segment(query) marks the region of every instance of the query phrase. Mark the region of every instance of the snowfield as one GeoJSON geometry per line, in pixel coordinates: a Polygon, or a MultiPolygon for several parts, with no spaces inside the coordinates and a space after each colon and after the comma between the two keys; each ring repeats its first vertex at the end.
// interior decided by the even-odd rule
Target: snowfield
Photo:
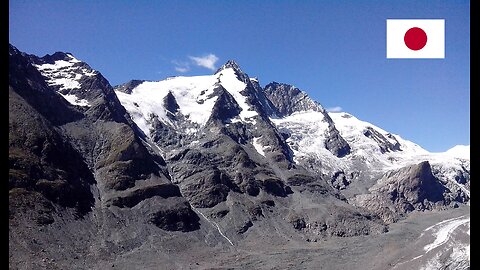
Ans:
{"type": "MultiPolygon", "coordinates": [[[[174,97],[178,105],[180,113],[186,117],[192,123],[194,127],[200,127],[204,126],[210,117],[217,98],[213,93],[215,88],[220,85],[232,95],[242,110],[239,115],[240,119],[232,119],[232,122],[239,121],[254,122],[253,117],[259,115],[256,111],[252,109],[241,92],[246,88],[246,84],[238,80],[232,68],[227,68],[214,75],[186,77],[181,76],[170,78],[160,81],[151,81],[143,82],[132,90],[131,95],[120,91],[115,91],[120,101],[130,114],[132,119],[147,136],[150,136],[150,130],[152,127],[152,118],[155,116],[163,122],[175,128],[175,123],[168,116],[169,113],[165,107],[164,99],[170,92],[174,97]]],[[[190,131],[195,132],[195,128],[190,131]]]]}
{"type": "Polygon", "coordinates": [[[332,112],[328,113],[343,138],[347,141],[351,148],[351,154],[341,158],[337,157],[325,148],[324,143],[327,133],[328,125],[322,112],[310,111],[296,112],[289,116],[282,118],[272,118],[271,120],[279,130],[289,133],[290,136],[287,141],[294,153],[294,161],[299,162],[305,161],[309,162],[316,161],[322,173],[328,174],[334,171],[350,171],[361,163],[366,170],[380,174],[393,170],[425,161],[429,161],[433,169],[433,174],[446,183],[452,191],[460,190],[470,197],[469,187],[461,182],[462,174],[469,174],[470,167],[469,162],[469,146],[457,146],[446,152],[440,153],[431,153],[414,143],[404,139],[398,135],[390,133],[370,123],[358,119],[352,115],[345,112],[332,112]],[[375,131],[393,145],[399,143],[399,150],[389,150],[382,152],[379,142],[365,135],[366,131],[375,131]]]}

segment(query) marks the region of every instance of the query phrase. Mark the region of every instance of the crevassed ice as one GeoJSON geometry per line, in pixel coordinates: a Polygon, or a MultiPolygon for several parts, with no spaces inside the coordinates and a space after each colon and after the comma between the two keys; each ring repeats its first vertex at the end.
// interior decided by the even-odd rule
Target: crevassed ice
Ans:
{"type": "Polygon", "coordinates": [[[272,118],[270,119],[277,127],[289,130],[291,133],[291,137],[286,140],[291,145],[293,145],[292,149],[294,153],[295,157],[301,157],[313,155],[333,155],[324,147],[325,136],[325,132],[328,128],[328,123],[324,119],[323,114],[312,110],[308,111],[296,112],[283,118],[276,119],[272,118]]]}

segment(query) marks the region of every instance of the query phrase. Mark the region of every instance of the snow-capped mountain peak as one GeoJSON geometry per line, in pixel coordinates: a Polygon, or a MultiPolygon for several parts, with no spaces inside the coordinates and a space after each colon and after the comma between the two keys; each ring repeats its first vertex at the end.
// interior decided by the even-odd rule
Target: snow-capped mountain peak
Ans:
{"type": "Polygon", "coordinates": [[[392,152],[401,151],[405,154],[409,153],[424,154],[428,152],[418,145],[409,141],[405,140],[399,136],[386,131],[368,122],[363,121],[348,113],[344,112],[330,112],[329,115],[332,119],[343,137],[349,142],[351,142],[356,145],[362,145],[374,149],[378,149],[378,153],[382,154],[386,152],[392,152]]]}
{"type": "Polygon", "coordinates": [[[32,57],[35,66],[43,76],[47,78],[47,83],[51,86],[57,89],[58,93],[64,97],[68,102],[74,105],[85,106],[89,107],[91,106],[87,99],[78,94],[78,89],[81,89],[82,84],[86,78],[95,76],[99,74],[98,72],[94,70],[87,64],[79,60],[69,53],[56,52],[52,55],[47,55],[41,58],[36,57],[32,57]]]}
{"type": "Polygon", "coordinates": [[[244,73],[237,62],[233,60],[228,60],[225,64],[220,67],[215,73],[216,74],[218,74],[227,69],[232,69],[238,80],[247,84],[250,82],[250,79],[246,73],[244,73]]]}
{"type": "Polygon", "coordinates": [[[243,72],[238,64],[235,60],[229,60],[219,68],[215,73],[216,74],[220,72],[225,69],[230,68],[232,68],[235,72],[242,73],[244,73],[243,72]]]}
{"type": "Polygon", "coordinates": [[[212,115],[212,111],[220,94],[219,86],[228,92],[240,108],[238,118],[231,121],[244,121],[251,122],[258,114],[248,101],[244,91],[250,83],[249,77],[243,72],[235,61],[230,60],[213,75],[187,77],[179,76],[159,81],[131,81],[126,84],[115,87],[116,93],[120,101],[130,114],[133,120],[145,134],[149,135],[156,119],[176,129],[179,128],[188,133],[194,132],[205,125],[212,115]],[[170,100],[175,101],[178,106],[178,114],[167,110],[165,99],[167,95],[171,95],[170,100]]]}
{"type": "MultiPolygon", "coordinates": [[[[465,165],[457,158],[444,154],[438,155],[430,153],[418,145],[399,136],[384,130],[368,122],[363,121],[348,113],[326,112],[322,105],[312,99],[303,91],[291,85],[273,82],[262,88],[256,80],[252,81],[248,75],[244,73],[235,61],[228,61],[213,75],[189,77],[176,77],[156,82],[132,81],[122,86],[116,87],[117,96],[130,114],[133,120],[142,131],[156,141],[162,139],[157,130],[162,130],[167,126],[178,134],[195,134],[208,124],[209,120],[213,117],[221,120],[226,126],[230,123],[241,122],[256,125],[260,115],[285,136],[294,161],[299,164],[303,164],[315,171],[327,175],[341,173],[350,174],[353,182],[356,178],[373,179],[380,177],[383,173],[428,160],[435,174],[444,179],[449,179],[465,165]]],[[[265,156],[268,145],[259,133],[252,138],[246,139],[261,156],[265,156]]],[[[451,188],[466,190],[463,186],[459,186],[452,181],[451,188]]]]}
{"type": "Polygon", "coordinates": [[[241,79],[243,78],[238,78],[240,70],[242,76],[246,77],[249,82],[249,77],[241,71],[236,63],[232,61],[230,61],[225,64],[225,68],[216,73],[218,76],[219,82],[234,98],[240,107],[241,111],[239,116],[242,121],[247,121],[258,114],[251,106],[247,101],[247,97],[241,93],[248,85],[241,79]]]}
{"type": "Polygon", "coordinates": [[[132,119],[143,132],[148,136],[153,126],[153,119],[156,118],[168,124],[173,125],[171,118],[167,114],[167,110],[164,101],[165,97],[169,94],[173,96],[179,107],[179,112],[184,116],[188,117],[188,120],[197,125],[202,125],[206,123],[217,97],[213,95],[214,86],[217,81],[217,77],[213,75],[205,76],[185,77],[181,76],[161,81],[144,81],[138,84],[130,90],[128,94],[118,90],[116,86],[116,93],[120,101],[130,114],[132,119]]]}
{"type": "Polygon", "coordinates": [[[469,160],[470,158],[470,145],[456,145],[445,152],[445,154],[455,157],[469,160]]]}

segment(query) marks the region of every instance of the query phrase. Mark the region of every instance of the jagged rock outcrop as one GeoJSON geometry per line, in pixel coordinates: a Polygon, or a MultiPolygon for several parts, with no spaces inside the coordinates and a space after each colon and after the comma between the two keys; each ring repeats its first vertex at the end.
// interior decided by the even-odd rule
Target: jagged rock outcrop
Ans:
{"type": "Polygon", "coordinates": [[[320,112],[324,111],[324,110],[319,103],[315,102],[304,92],[294,86],[282,83],[273,82],[266,85],[264,91],[269,99],[274,105],[276,109],[276,115],[280,117],[290,115],[295,112],[302,111],[306,111],[311,110],[320,112]]]}
{"type": "Polygon", "coordinates": [[[390,134],[389,138],[395,141],[395,143],[390,142],[390,141],[377,131],[371,127],[367,127],[364,131],[363,134],[367,137],[375,141],[379,146],[381,153],[383,153],[391,151],[401,151],[400,144],[393,135],[390,134]]]}
{"type": "Polygon", "coordinates": [[[449,192],[432,173],[431,166],[427,160],[418,164],[405,167],[401,169],[388,172],[369,190],[371,194],[358,195],[355,199],[355,203],[375,212],[386,222],[394,222],[406,214],[415,210],[418,211],[430,210],[436,208],[442,208],[448,205],[452,202],[451,198],[444,195],[449,192]]]}
{"type": "Polygon", "coordinates": [[[117,91],[123,92],[129,94],[131,94],[131,91],[136,87],[145,81],[143,80],[132,80],[128,82],[120,85],[114,86],[114,90],[117,91]]]}

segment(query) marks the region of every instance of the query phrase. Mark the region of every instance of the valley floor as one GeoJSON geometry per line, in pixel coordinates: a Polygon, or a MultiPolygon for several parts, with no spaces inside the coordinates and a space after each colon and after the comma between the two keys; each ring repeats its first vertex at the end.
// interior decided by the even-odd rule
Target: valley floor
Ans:
{"type": "Polygon", "coordinates": [[[301,241],[297,239],[292,239],[289,245],[271,245],[261,241],[256,242],[249,240],[238,246],[230,246],[225,245],[221,248],[207,249],[174,254],[166,260],[159,258],[145,257],[141,259],[137,257],[140,253],[146,255],[151,252],[139,252],[133,261],[125,260],[115,262],[115,269],[329,269],[377,269],[470,269],[470,206],[463,206],[459,208],[443,211],[413,213],[406,219],[389,226],[389,232],[379,235],[342,238],[333,238],[316,242],[301,241]]]}

